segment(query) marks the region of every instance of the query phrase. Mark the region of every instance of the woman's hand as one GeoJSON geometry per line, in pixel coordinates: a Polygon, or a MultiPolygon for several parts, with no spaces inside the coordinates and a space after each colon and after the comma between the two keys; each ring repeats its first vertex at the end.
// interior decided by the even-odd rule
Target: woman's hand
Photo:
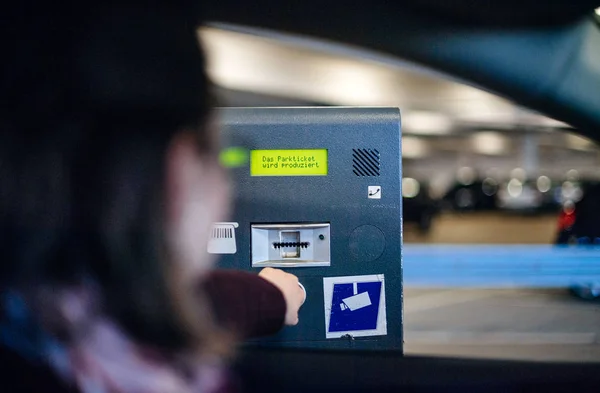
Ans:
{"type": "Polygon", "coordinates": [[[298,321],[298,311],[304,302],[306,294],[299,284],[298,278],[294,275],[285,272],[279,269],[269,268],[264,268],[259,274],[259,276],[276,286],[282,293],[284,297],[286,305],[286,309],[285,324],[289,326],[297,325],[298,321]]]}

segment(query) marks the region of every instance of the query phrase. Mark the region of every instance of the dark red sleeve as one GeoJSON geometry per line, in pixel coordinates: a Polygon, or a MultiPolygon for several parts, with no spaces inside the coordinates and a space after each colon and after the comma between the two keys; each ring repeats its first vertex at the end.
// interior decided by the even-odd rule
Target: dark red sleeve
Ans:
{"type": "Polygon", "coordinates": [[[285,300],[280,290],[272,284],[255,274],[241,271],[227,270],[214,270],[203,280],[202,286],[211,303],[218,322],[223,326],[231,329],[244,338],[251,338],[273,334],[277,332],[283,327],[286,310],[285,300]]]}

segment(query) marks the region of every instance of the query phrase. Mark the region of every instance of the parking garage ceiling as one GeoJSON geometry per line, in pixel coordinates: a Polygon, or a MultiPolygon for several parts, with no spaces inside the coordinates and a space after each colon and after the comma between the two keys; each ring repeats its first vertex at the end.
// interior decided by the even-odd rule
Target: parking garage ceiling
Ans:
{"type": "MultiPolygon", "coordinates": [[[[442,173],[441,168],[451,171],[464,165],[477,166],[493,165],[507,173],[517,166],[531,167],[527,143],[537,144],[533,171],[558,177],[568,169],[577,168],[584,174],[596,176],[596,170],[592,168],[600,158],[597,147],[589,140],[571,133],[572,128],[565,124],[518,106],[503,98],[435,71],[371,51],[329,42],[314,40],[265,30],[219,24],[200,29],[200,37],[209,55],[209,73],[218,86],[225,105],[258,106],[331,105],[364,106],[393,106],[401,108],[403,133],[403,157],[410,160],[425,158],[443,160],[434,162],[428,168],[421,160],[416,167],[423,178],[437,174],[449,179],[450,173],[442,173]],[[526,135],[534,136],[526,143],[526,135]]],[[[410,170],[412,165],[407,162],[406,168],[410,170]]]]}
{"type": "Polygon", "coordinates": [[[550,129],[566,129],[567,125],[516,106],[504,99],[441,74],[404,62],[365,50],[265,31],[226,25],[202,28],[200,35],[209,55],[209,72],[218,85],[230,90],[254,93],[302,102],[329,105],[395,106],[403,110],[403,130],[405,134],[436,135],[467,131],[524,129],[546,131],[550,129]]]}

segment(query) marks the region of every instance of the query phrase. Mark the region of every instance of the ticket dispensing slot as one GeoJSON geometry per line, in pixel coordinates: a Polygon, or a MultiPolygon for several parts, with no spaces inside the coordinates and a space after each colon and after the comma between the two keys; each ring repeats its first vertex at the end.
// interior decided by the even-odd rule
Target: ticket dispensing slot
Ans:
{"type": "Polygon", "coordinates": [[[251,224],[251,243],[252,267],[307,267],[330,266],[330,223],[313,223],[309,224],[251,224]]]}

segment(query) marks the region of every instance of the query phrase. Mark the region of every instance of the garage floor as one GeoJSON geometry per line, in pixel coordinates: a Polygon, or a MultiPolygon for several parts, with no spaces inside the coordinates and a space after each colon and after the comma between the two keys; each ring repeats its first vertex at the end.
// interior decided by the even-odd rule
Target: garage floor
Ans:
{"type": "Polygon", "coordinates": [[[405,320],[405,353],[410,354],[425,354],[508,359],[562,361],[600,361],[600,303],[582,301],[572,297],[564,290],[493,289],[423,289],[405,288],[404,316],[405,320]]]}

